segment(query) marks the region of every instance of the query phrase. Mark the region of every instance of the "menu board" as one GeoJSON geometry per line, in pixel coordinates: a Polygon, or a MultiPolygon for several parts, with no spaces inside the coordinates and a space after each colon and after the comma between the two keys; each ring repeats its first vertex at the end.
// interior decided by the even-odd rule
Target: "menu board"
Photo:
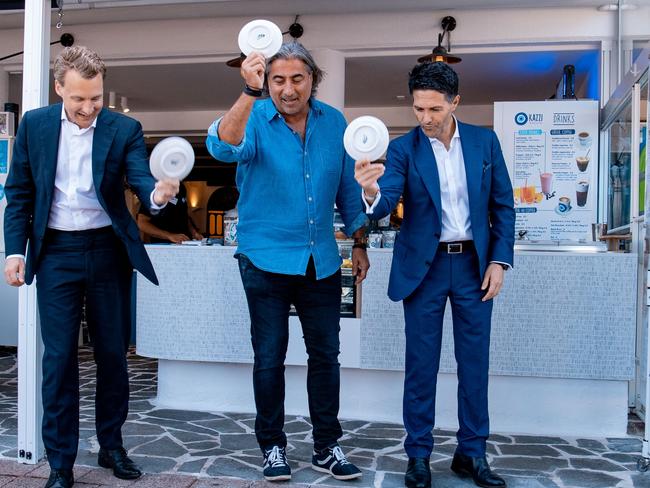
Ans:
{"type": "Polygon", "coordinates": [[[598,101],[551,100],[535,102],[495,102],[494,107],[494,129],[500,141],[513,186],[516,216],[515,236],[535,240],[582,241],[591,240],[591,224],[597,222],[598,156],[598,101]]]}

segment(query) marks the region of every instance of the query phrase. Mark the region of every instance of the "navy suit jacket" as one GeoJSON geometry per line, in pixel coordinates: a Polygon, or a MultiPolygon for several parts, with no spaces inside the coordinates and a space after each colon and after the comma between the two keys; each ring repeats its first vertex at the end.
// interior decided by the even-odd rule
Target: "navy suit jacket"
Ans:
{"type": "MultiPolygon", "coordinates": [[[[61,121],[61,103],[25,112],[19,127],[15,141],[10,169],[5,188],[7,203],[4,219],[5,255],[26,254],[25,282],[30,285],[37,270],[48,222],[54,189],[61,121]]],[[[126,206],[124,187],[125,176],[145,207],[150,207],[150,195],[156,183],[149,170],[148,159],[140,123],[128,117],[102,109],[99,114],[93,136],[92,159],[93,182],[99,202],[110,217],[114,231],[124,244],[132,265],[154,284],[158,283],[152,264],[140,239],[138,229],[126,206]]]]}
{"type": "MultiPolygon", "coordinates": [[[[398,301],[409,296],[422,281],[435,257],[441,233],[441,205],[440,184],[436,161],[429,139],[417,126],[406,134],[392,141],[388,148],[384,174],[379,181],[382,196],[370,217],[376,219],[388,215],[399,201],[400,195],[404,196],[404,215],[399,235],[395,244],[388,293],[391,300],[398,301]]],[[[488,264],[494,260],[512,265],[513,257],[515,216],[511,183],[496,134],[491,130],[458,122],[459,132],[467,179],[471,227],[475,247],[478,255],[480,276],[482,280],[488,264]]]]}

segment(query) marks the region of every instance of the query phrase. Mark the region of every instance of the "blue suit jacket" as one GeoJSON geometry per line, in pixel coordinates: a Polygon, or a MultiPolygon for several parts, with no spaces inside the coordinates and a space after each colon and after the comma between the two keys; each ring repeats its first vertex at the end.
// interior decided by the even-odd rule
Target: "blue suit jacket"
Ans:
{"type": "MultiPolygon", "coordinates": [[[[62,107],[59,103],[25,113],[18,130],[13,151],[11,165],[5,188],[7,203],[4,219],[5,250],[7,255],[24,254],[27,248],[25,280],[29,285],[37,272],[52,201],[56,171],[62,107]]],[[[125,245],[132,265],[154,284],[158,283],[153,267],[139,237],[139,231],[126,206],[124,191],[124,176],[144,205],[148,207],[155,182],[149,170],[147,154],[140,123],[128,117],[102,109],[98,117],[93,137],[92,158],[93,181],[99,202],[110,218],[115,232],[125,245]]]]}
{"type": "MultiPolygon", "coordinates": [[[[392,141],[388,149],[384,174],[379,181],[382,196],[370,217],[375,219],[388,215],[399,201],[400,195],[404,195],[404,217],[398,238],[395,244],[388,293],[391,300],[398,301],[409,296],[422,281],[435,257],[441,233],[441,201],[439,176],[433,151],[429,139],[417,126],[408,133],[392,141]]],[[[471,227],[474,242],[478,255],[481,280],[490,261],[497,261],[513,265],[514,230],[515,216],[511,183],[496,134],[491,130],[458,122],[461,143],[467,179],[471,227]]]]}

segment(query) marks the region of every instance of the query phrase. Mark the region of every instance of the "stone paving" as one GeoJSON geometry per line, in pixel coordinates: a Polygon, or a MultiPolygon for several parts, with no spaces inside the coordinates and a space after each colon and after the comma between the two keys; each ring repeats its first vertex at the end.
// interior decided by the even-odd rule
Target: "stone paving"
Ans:
{"type": "MultiPolygon", "coordinates": [[[[79,487],[109,486],[143,488],[205,488],[209,487],[258,488],[278,485],[261,480],[261,456],[254,437],[254,415],[250,413],[208,413],[159,409],[150,402],[156,394],[156,362],[133,354],[129,358],[132,391],[129,417],[123,429],[125,444],[132,458],[142,466],[147,474],[135,482],[124,482],[112,477],[109,471],[96,467],[97,443],[94,430],[93,395],[95,369],[90,351],[80,351],[81,399],[81,436],[75,476],[79,487]]],[[[511,488],[556,488],[573,487],[618,488],[650,487],[650,473],[637,472],[636,463],[640,456],[643,425],[637,421],[630,424],[630,437],[599,439],[493,434],[488,443],[488,458],[493,468],[505,478],[511,488]]],[[[279,484],[283,488],[312,486],[320,488],[346,486],[384,488],[401,487],[407,459],[402,449],[404,433],[401,425],[353,420],[342,420],[344,435],[340,442],[349,458],[364,471],[363,479],[350,482],[337,481],[310,468],[311,444],[311,426],[308,418],[292,416],[286,418],[289,460],[293,470],[293,482],[279,484]]],[[[16,463],[16,375],[15,350],[0,350],[0,457],[0,487],[42,487],[48,472],[47,464],[25,465],[16,463]]],[[[430,459],[435,488],[473,487],[471,480],[459,478],[448,469],[456,446],[454,432],[436,429],[434,453],[430,459]]]]}

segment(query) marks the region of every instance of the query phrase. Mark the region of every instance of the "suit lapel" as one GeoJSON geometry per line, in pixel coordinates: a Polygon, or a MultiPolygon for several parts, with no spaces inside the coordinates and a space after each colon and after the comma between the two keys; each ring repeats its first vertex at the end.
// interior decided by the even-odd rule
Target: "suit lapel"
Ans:
{"type": "Polygon", "coordinates": [[[472,132],[472,128],[458,121],[461,146],[462,150],[467,183],[470,212],[470,220],[474,222],[475,205],[480,199],[481,184],[483,173],[483,162],[481,154],[481,146],[477,136],[472,132]]]}
{"type": "Polygon", "coordinates": [[[58,103],[49,107],[47,114],[41,121],[40,127],[41,151],[41,174],[44,191],[46,192],[48,205],[51,203],[57,166],[59,140],[61,128],[61,116],[62,104],[58,103]]]}
{"type": "Polygon", "coordinates": [[[117,129],[113,126],[113,118],[106,109],[102,109],[98,117],[93,137],[92,158],[92,164],[93,180],[96,192],[101,203],[102,199],[100,190],[102,181],[104,174],[107,156],[117,129]]]}
{"type": "Polygon", "coordinates": [[[414,163],[434,204],[440,223],[441,221],[441,204],[440,183],[436,160],[429,139],[423,133],[419,126],[416,130],[415,145],[415,151],[414,163]]]}

